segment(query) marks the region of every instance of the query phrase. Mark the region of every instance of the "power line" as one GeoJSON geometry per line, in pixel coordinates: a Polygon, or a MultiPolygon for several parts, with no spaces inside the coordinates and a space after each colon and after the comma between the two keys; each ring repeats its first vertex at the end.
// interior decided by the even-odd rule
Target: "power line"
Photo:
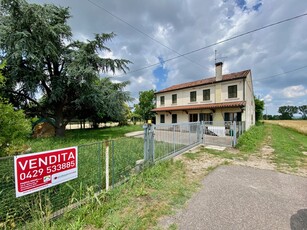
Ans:
{"type": "MultiPolygon", "coordinates": [[[[283,20],[270,24],[266,25],[256,29],[237,35],[234,36],[211,44],[185,53],[168,59],[164,60],[164,63],[167,62],[174,60],[183,56],[189,55],[193,53],[198,52],[202,50],[207,49],[214,46],[227,42],[246,35],[265,29],[270,27],[274,26],[293,20],[306,16],[307,16],[307,12],[303,14],[299,15],[283,20]]],[[[160,62],[158,62],[138,69],[127,72],[126,74],[128,74],[136,72],[153,67],[154,66],[160,65],[160,62]]]]}
{"type": "Polygon", "coordinates": [[[178,55],[183,57],[188,60],[194,64],[195,64],[202,68],[202,69],[206,69],[204,66],[198,63],[187,57],[186,57],[172,48],[164,44],[158,40],[149,35],[131,24],[122,18],[116,15],[110,11],[100,5],[99,5],[91,0],[88,0],[88,2],[89,2],[107,13],[120,21],[124,23],[136,31],[140,33],[157,43],[175,53],[178,55]]]}
{"type": "Polygon", "coordinates": [[[290,73],[295,72],[302,69],[307,68],[307,65],[300,67],[295,69],[289,70],[285,72],[269,76],[265,77],[255,80],[256,82],[259,81],[260,81],[276,77],[277,76],[284,75],[290,73]]]}

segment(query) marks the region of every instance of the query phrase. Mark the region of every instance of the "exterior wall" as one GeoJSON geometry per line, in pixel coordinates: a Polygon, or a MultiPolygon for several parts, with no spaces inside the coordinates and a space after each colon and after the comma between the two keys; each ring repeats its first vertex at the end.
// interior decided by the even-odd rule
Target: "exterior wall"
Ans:
{"type": "Polygon", "coordinates": [[[206,85],[208,86],[190,88],[186,89],[179,90],[163,93],[157,94],[157,108],[162,107],[166,107],[182,105],[204,104],[212,103],[216,103],[215,97],[216,97],[215,89],[215,85],[206,85]],[[205,89],[210,89],[210,100],[206,101],[203,101],[203,90],[207,90],[205,89]],[[190,92],[193,92],[191,91],[196,91],[197,97],[196,102],[190,102],[190,92]],[[177,102],[176,104],[172,104],[172,96],[173,94],[177,94],[177,102]],[[165,96],[165,104],[163,105],[160,104],[160,100],[161,96],[165,96]]]}
{"type": "MultiPolygon", "coordinates": [[[[242,121],[244,121],[246,125],[246,129],[255,124],[255,106],[253,88],[251,74],[249,73],[246,78],[229,81],[220,82],[213,84],[202,86],[189,88],[178,90],[162,93],[157,94],[157,108],[165,107],[178,106],[185,106],[199,104],[206,104],[226,102],[241,101],[246,101],[246,105],[244,109],[238,108],[229,108],[215,109],[215,112],[213,114],[213,121],[224,121],[224,114],[228,112],[229,113],[241,112],[242,121]],[[233,85],[237,85],[237,98],[228,98],[228,87],[233,85]],[[203,90],[210,89],[210,100],[206,101],[203,101],[203,90]],[[190,102],[190,92],[196,91],[197,95],[196,102],[190,102]],[[177,103],[173,104],[172,101],[172,94],[177,94],[177,103]],[[161,95],[165,97],[165,101],[164,105],[160,105],[160,101],[161,95]]],[[[177,114],[177,122],[180,123],[189,122],[189,114],[210,113],[214,111],[209,109],[202,110],[193,110],[183,111],[174,111],[170,113],[177,114]]],[[[158,112],[156,118],[156,122],[160,124],[160,114],[165,114],[165,123],[172,123],[172,115],[167,112],[158,112]]]]}
{"type": "Polygon", "coordinates": [[[239,80],[233,81],[230,81],[222,83],[221,90],[221,102],[225,102],[240,101],[244,100],[243,93],[243,79],[239,80]],[[237,85],[237,97],[235,98],[228,98],[228,87],[233,85],[237,85]]]}
{"type": "Polygon", "coordinates": [[[160,115],[163,114],[165,115],[165,124],[171,124],[172,122],[172,114],[178,114],[177,115],[177,123],[185,123],[189,122],[189,115],[182,111],[174,111],[176,112],[171,112],[173,113],[171,114],[167,112],[158,112],[156,115],[156,123],[159,124],[160,124],[160,115]]]}
{"type": "MultiPolygon", "coordinates": [[[[224,121],[224,115],[225,113],[229,113],[242,112],[241,108],[225,108],[221,109],[216,109],[214,113],[210,109],[196,110],[188,110],[187,113],[184,111],[172,111],[171,114],[168,112],[158,112],[156,115],[156,121],[158,125],[160,122],[160,115],[163,114],[165,115],[165,124],[169,124],[172,123],[172,114],[177,114],[177,123],[185,123],[189,122],[189,118],[190,114],[198,114],[198,122],[199,120],[199,114],[202,113],[208,114],[212,113],[213,117],[213,123],[215,122],[219,122],[224,121]]],[[[242,121],[246,121],[245,116],[243,111],[242,115],[242,121]]]]}
{"type": "Polygon", "coordinates": [[[244,80],[242,79],[240,80],[230,81],[208,85],[200,87],[196,87],[185,89],[168,92],[157,94],[157,108],[162,107],[166,107],[182,105],[204,104],[225,102],[240,101],[244,100],[244,92],[243,94],[244,89],[243,84],[244,86],[244,80]],[[228,86],[232,85],[237,85],[237,98],[228,98],[228,86]],[[210,89],[210,100],[206,101],[203,101],[203,90],[207,90],[205,89],[210,89]],[[196,102],[190,102],[190,92],[196,91],[197,97],[196,102]],[[175,104],[172,103],[172,95],[177,93],[177,103],[175,104]],[[160,105],[160,97],[164,95],[165,101],[164,105],[160,105]]]}
{"type": "Polygon", "coordinates": [[[246,79],[245,86],[246,104],[245,108],[245,112],[246,130],[250,128],[251,126],[255,124],[255,105],[253,87],[251,74],[249,73],[246,79]]]}

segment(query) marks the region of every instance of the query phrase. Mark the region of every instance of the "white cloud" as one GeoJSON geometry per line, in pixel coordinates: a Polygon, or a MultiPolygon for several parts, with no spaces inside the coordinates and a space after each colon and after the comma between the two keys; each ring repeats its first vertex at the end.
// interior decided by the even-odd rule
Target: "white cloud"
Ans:
{"type": "Polygon", "coordinates": [[[295,85],[297,86],[292,86],[284,88],[282,91],[283,96],[287,98],[295,98],[305,96],[307,96],[307,89],[302,85],[295,85]]]}
{"type": "Polygon", "coordinates": [[[272,102],[273,97],[269,94],[267,95],[262,99],[266,102],[264,103],[268,103],[272,102]]]}
{"type": "MultiPolygon", "coordinates": [[[[108,10],[133,26],[181,54],[204,47],[227,38],[288,18],[304,13],[304,9],[307,9],[307,1],[297,0],[283,0],[281,5],[279,0],[262,1],[256,0],[245,0],[248,10],[243,10],[237,5],[235,0],[213,1],[205,0],[171,0],[165,1],[147,0],[145,5],[136,0],[122,1],[117,0],[109,1],[91,0],[108,10]],[[252,7],[261,2],[262,6],[256,11],[252,7]]],[[[307,17],[304,17],[249,34],[201,51],[164,63],[164,68],[168,70],[168,76],[163,86],[167,87],[173,84],[196,80],[214,75],[214,50],[218,50],[219,55],[224,57],[224,73],[251,69],[254,83],[254,91],[265,96],[265,100],[270,103],[269,114],[277,113],[276,109],[288,99],[294,104],[299,104],[306,95],[307,78],[305,69],[288,74],[274,77],[270,76],[288,71],[306,65],[307,53],[302,51],[307,50],[307,17]]],[[[138,97],[138,91],[157,88],[158,80],[153,75],[153,71],[156,67],[147,68],[137,72],[133,71],[159,62],[158,58],[169,59],[178,55],[122,22],[88,1],[60,0],[29,0],[30,2],[43,3],[53,3],[57,5],[69,6],[72,17],[69,21],[76,39],[82,39],[93,38],[93,33],[115,32],[118,36],[106,44],[112,51],[107,57],[126,58],[134,63],[128,66],[132,72],[125,75],[117,73],[119,80],[130,80],[131,84],[126,88],[131,91],[132,95],[138,97]]]]}

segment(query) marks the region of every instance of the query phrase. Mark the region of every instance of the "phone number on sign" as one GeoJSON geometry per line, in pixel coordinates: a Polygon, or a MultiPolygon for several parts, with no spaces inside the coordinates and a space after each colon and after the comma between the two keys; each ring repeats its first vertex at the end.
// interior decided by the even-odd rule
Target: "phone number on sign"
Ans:
{"type": "MultiPolygon", "coordinates": [[[[75,161],[71,161],[69,162],[65,162],[60,164],[49,166],[46,169],[46,174],[56,173],[60,171],[67,170],[75,167],[75,161]]],[[[19,179],[22,181],[28,179],[38,178],[39,177],[43,175],[45,170],[41,168],[40,169],[36,169],[28,172],[26,174],[25,172],[21,173],[20,172],[19,179]]]]}

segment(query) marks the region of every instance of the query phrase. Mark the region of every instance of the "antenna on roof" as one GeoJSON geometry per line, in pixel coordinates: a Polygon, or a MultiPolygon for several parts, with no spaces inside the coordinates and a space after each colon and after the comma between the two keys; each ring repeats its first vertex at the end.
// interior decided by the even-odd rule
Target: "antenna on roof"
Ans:
{"type": "Polygon", "coordinates": [[[222,59],[223,59],[228,58],[226,56],[222,56],[218,57],[218,52],[219,51],[215,50],[215,65],[218,61],[219,63],[218,59],[221,59],[220,61],[222,62],[222,59]]]}

